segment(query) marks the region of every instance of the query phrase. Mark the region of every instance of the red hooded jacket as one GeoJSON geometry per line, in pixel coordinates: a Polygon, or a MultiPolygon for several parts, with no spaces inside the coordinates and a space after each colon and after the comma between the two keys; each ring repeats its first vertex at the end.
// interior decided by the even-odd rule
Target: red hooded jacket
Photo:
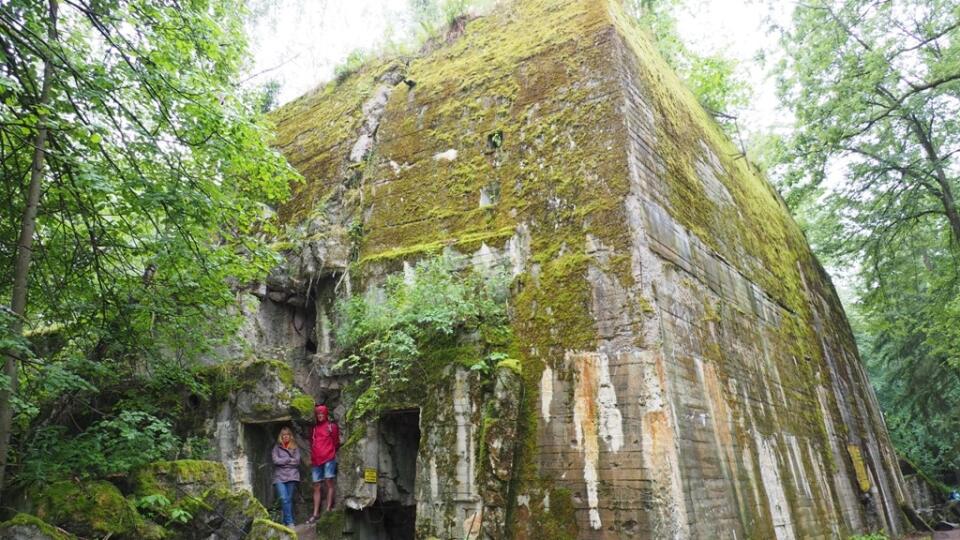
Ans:
{"type": "Polygon", "coordinates": [[[331,460],[335,459],[337,451],[340,445],[339,427],[336,423],[329,421],[327,407],[323,405],[316,405],[315,412],[317,423],[313,428],[311,450],[311,464],[317,466],[322,465],[331,460]]]}

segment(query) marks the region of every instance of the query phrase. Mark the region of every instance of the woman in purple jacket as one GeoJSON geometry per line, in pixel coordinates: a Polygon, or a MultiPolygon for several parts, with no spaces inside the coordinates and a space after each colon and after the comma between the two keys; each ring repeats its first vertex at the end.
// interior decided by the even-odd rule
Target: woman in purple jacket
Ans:
{"type": "Polygon", "coordinates": [[[283,427],[280,432],[277,443],[272,450],[272,461],[274,465],[274,471],[273,482],[275,486],[281,503],[283,524],[289,527],[294,526],[292,497],[295,488],[300,479],[299,467],[300,463],[300,454],[295,442],[292,431],[289,427],[283,427]]]}

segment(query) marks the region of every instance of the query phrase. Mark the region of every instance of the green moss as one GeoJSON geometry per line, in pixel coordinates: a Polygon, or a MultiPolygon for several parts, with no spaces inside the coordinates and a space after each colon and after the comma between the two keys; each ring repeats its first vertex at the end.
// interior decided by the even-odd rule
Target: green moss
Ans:
{"type": "Polygon", "coordinates": [[[518,375],[522,375],[522,367],[521,362],[517,359],[512,358],[508,358],[498,362],[495,367],[499,369],[503,368],[512,371],[518,375]]]}
{"type": "MultiPolygon", "coordinates": [[[[206,514],[218,517],[227,522],[223,525],[231,532],[239,534],[256,519],[269,519],[269,513],[261,503],[248,490],[232,489],[221,487],[208,489],[202,496],[202,509],[198,508],[194,516],[206,514]]],[[[220,531],[221,536],[229,536],[228,531],[220,531]]],[[[191,523],[186,526],[193,526],[191,523]]]]}
{"type": "Polygon", "coordinates": [[[138,497],[155,494],[161,494],[171,501],[176,501],[182,499],[187,495],[198,497],[207,490],[213,488],[228,488],[226,470],[220,462],[197,460],[179,460],[177,461],[165,461],[152,463],[135,471],[133,475],[134,494],[138,497]]]}
{"type": "Polygon", "coordinates": [[[446,246],[455,243],[455,241],[450,241],[446,242],[438,240],[434,241],[389,249],[373,254],[369,254],[360,259],[360,263],[363,264],[395,259],[402,259],[439,253],[446,246]]]}
{"type": "Polygon", "coordinates": [[[297,536],[296,532],[292,529],[275,522],[264,519],[255,519],[252,526],[245,540],[296,540],[297,536]]]}
{"type": "Polygon", "coordinates": [[[506,227],[492,231],[471,232],[458,236],[453,236],[424,243],[387,249],[380,252],[367,254],[358,261],[362,264],[374,263],[398,259],[418,258],[426,255],[437,254],[445,248],[450,247],[463,251],[469,251],[477,249],[483,244],[499,247],[515,234],[514,227],[506,227]]]}
{"type": "Polygon", "coordinates": [[[268,415],[275,409],[270,405],[262,403],[257,403],[252,406],[252,410],[255,414],[260,415],[268,415]]]}
{"type": "Polygon", "coordinates": [[[301,419],[313,419],[314,415],[314,408],[315,402],[313,397],[302,393],[296,395],[291,401],[291,408],[298,414],[301,419]]]}
{"type": "Polygon", "coordinates": [[[340,540],[343,536],[346,519],[345,513],[342,510],[323,512],[317,523],[316,528],[318,540],[340,540]]]}
{"type": "Polygon", "coordinates": [[[543,519],[542,527],[543,539],[572,540],[578,537],[578,527],[575,514],[576,510],[571,491],[563,488],[557,488],[549,491],[550,506],[543,519]]]}
{"type": "Polygon", "coordinates": [[[259,381],[268,378],[275,377],[287,387],[293,387],[294,377],[291,367],[286,363],[280,360],[266,359],[254,359],[221,363],[203,370],[201,376],[212,386],[214,399],[221,400],[239,390],[250,389],[255,387],[259,381]]]}
{"type": "Polygon", "coordinates": [[[587,269],[590,259],[581,251],[556,256],[542,264],[540,274],[535,278],[524,276],[523,286],[516,298],[517,322],[520,328],[520,340],[541,351],[586,350],[594,348],[596,340],[595,324],[590,311],[590,285],[586,278],[587,269]]]}
{"type": "Polygon", "coordinates": [[[323,203],[347,175],[346,160],[363,119],[361,106],[379,84],[378,79],[389,70],[404,70],[403,62],[390,60],[378,64],[365,66],[342,81],[334,81],[318,88],[279,109],[270,116],[277,129],[273,144],[282,151],[289,161],[303,176],[305,182],[295,187],[294,197],[278,211],[283,223],[295,224],[309,218],[317,206],[323,203]]]}
{"type": "Polygon", "coordinates": [[[51,484],[33,496],[37,517],[82,536],[111,536],[121,538],[143,538],[143,532],[147,529],[145,520],[139,515],[130,501],[126,499],[114,485],[105,481],[76,482],[68,480],[51,484]]]}
{"type": "Polygon", "coordinates": [[[270,247],[273,251],[280,252],[290,251],[294,250],[298,245],[290,241],[278,241],[271,244],[270,247]]]}
{"type": "MultiPolygon", "coordinates": [[[[7,538],[13,538],[28,537],[28,535],[21,535],[15,531],[15,528],[30,528],[34,529],[50,540],[74,540],[76,536],[60,529],[32,515],[23,513],[18,513],[11,519],[0,524],[0,537],[7,538]]],[[[29,537],[34,538],[31,534],[29,537]]]]}
{"type": "Polygon", "coordinates": [[[418,382],[437,383],[448,375],[444,368],[451,365],[457,365],[467,368],[472,367],[483,354],[481,347],[477,344],[462,343],[452,340],[446,343],[440,342],[432,343],[430,347],[422,352],[425,379],[418,382]]]}
{"type": "Polygon", "coordinates": [[[256,360],[245,366],[243,377],[249,380],[255,381],[268,376],[275,376],[286,386],[292,386],[294,381],[293,373],[291,367],[285,362],[278,360],[256,360]]]}

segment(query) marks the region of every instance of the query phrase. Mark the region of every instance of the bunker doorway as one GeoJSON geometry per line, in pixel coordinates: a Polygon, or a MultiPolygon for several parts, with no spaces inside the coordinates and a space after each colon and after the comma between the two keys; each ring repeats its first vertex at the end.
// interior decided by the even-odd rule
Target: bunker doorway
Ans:
{"type": "Polygon", "coordinates": [[[416,520],[416,495],[415,484],[417,473],[417,458],[420,444],[419,409],[405,409],[385,412],[380,418],[378,428],[379,443],[377,500],[372,506],[361,511],[348,513],[349,527],[357,540],[414,540],[416,520]]]}
{"type": "MultiPolygon", "coordinates": [[[[263,422],[261,423],[243,423],[243,445],[248,461],[249,479],[252,493],[271,514],[271,519],[279,519],[279,503],[273,483],[273,467],[271,453],[282,427],[292,427],[296,441],[301,450],[301,456],[309,456],[309,444],[289,422],[263,422]]],[[[297,522],[306,520],[312,512],[309,469],[301,464],[300,473],[301,481],[294,493],[294,517],[297,522]]]]}

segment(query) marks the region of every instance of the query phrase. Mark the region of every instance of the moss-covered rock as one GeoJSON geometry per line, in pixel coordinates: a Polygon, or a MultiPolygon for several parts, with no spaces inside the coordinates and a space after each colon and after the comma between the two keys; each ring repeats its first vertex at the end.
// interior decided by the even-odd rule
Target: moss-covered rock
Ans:
{"type": "Polygon", "coordinates": [[[306,394],[296,394],[291,401],[290,406],[291,411],[301,420],[309,421],[313,421],[315,417],[314,412],[314,408],[315,402],[314,398],[306,394]]]}
{"type": "Polygon", "coordinates": [[[147,523],[137,511],[131,501],[125,498],[116,486],[106,481],[77,482],[68,480],[54,483],[42,490],[33,494],[34,510],[38,518],[63,528],[80,536],[91,537],[135,538],[156,537],[157,531],[149,527],[147,523]]]}
{"type": "Polygon", "coordinates": [[[182,537],[186,540],[205,539],[214,534],[218,540],[242,540],[249,532],[255,519],[268,519],[268,512],[249,490],[230,490],[220,486],[207,491],[203,496],[190,521],[183,529],[182,537]]]}
{"type": "Polygon", "coordinates": [[[251,530],[244,540],[298,540],[298,535],[294,530],[277,523],[264,519],[258,519],[254,521],[251,530]]]}
{"type": "Polygon", "coordinates": [[[75,540],[75,536],[46,522],[41,519],[29,514],[19,513],[11,519],[0,524],[0,540],[75,540]]]}
{"type": "Polygon", "coordinates": [[[306,401],[311,400],[310,406],[305,418],[312,417],[312,399],[294,386],[293,372],[289,365],[279,360],[257,360],[232,366],[237,382],[233,395],[237,415],[245,422],[261,422],[291,420],[291,412],[297,415],[303,415],[301,408],[306,408],[306,401]]]}
{"type": "Polygon", "coordinates": [[[316,530],[316,536],[317,540],[340,540],[343,536],[344,528],[346,517],[344,511],[338,510],[323,513],[317,523],[316,530]]]}
{"type": "Polygon", "coordinates": [[[176,501],[188,496],[197,500],[210,489],[219,488],[228,489],[227,475],[225,467],[219,462],[199,460],[178,460],[172,461],[155,462],[138,469],[133,475],[134,494],[138,497],[156,494],[161,494],[171,501],[176,501]]]}

